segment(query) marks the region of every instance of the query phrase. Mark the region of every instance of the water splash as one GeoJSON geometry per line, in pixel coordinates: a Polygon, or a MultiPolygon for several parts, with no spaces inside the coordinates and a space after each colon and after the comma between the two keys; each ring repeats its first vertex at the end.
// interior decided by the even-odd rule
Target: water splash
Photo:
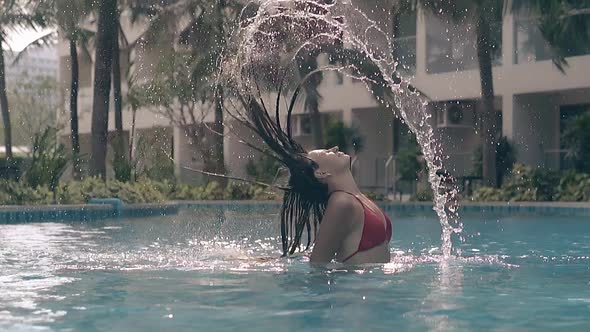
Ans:
{"type": "MultiPolygon", "coordinates": [[[[249,3],[242,14],[242,23],[236,31],[221,63],[221,76],[224,86],[234,88],[241,94],[258,96],[269,99],[278,85],[305,80],[323,71],[336,71],[363,82],[379,103],[396,114],[414,134],[421,147],[428,170],[428,178],[433,194],[434,209],[442,227],[441,239],[443,256],[448,259],[452,252],[452,235],[463,231],[458,216],[458,190],[451,177],[444,175],[443,157],[433,129],[429,122],[428,101],[410,82],[397,71],[398,63],[395,58],[394,35],[388,32],[387,19],[388,12],[384,9],[364,8],[350,0],[326,1],[299,0],[289,1],[265,0],[255,3],[249,3]],[[301,75],[301,65],[310,57],[316,57],[321,54],[330,54],[329,64],[319,65],[317,69],[309,66],[307,75],[301,75]]],[[[238,106],[232,115],[239,117],[246,117],[238,106]]]]}

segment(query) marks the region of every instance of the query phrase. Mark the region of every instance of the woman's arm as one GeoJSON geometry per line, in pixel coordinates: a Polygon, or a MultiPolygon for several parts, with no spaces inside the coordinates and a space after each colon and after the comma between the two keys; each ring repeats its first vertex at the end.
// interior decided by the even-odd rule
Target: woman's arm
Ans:
{"type": "Polygon", "coordinates": [[[310,258],[311,263],[329,263],[334,257],[340,247],[343,240],[351,230],[355,209],[356,200],[348,194],[344,193],[336,192],[330,198],[315,240],[314,248],[310,258]]]}

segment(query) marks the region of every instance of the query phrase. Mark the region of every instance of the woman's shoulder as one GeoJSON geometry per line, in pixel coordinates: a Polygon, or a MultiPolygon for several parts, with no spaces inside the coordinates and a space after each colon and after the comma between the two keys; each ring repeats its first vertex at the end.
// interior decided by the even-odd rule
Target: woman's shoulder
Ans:
{"type": "Polygon", "coordinates": [[[351,194],[346,192],[340,191],[336,191],[338,192],[333,192],[330,196],[328,203],[330,205],[338,208],[347,210],[352,211],[358,208],[363,208],[358,198],[351,194]]]}

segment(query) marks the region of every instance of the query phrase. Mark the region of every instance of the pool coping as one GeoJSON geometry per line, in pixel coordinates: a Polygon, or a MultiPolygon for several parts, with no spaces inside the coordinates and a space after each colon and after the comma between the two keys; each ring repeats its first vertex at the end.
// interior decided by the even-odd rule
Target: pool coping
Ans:
{"type": "MultiPolygon", "coordinates": [[[[460,203],[460,213],[509,213],[575,216],[590,216],[590,202],[479,202],[465,201],[460,203]]],[[[277,201],[183,201],[178,203],[181,208],[191,208],[212,206],[217,207],[251,206],[260,208],[265,207],[278,207],[281,203],[277,201]]],[[[433,212],[433,202],[394,202],[382,201],[377,203],[386,211],[391,212],[397,211],[402,212],[433,212]]]]}
{"type": "Polygon", "coordinates": [[[20,206],[13,205],[9,206],[0,206],[0,224],[32,222],[53,222],[80,221],[84,222],[110,219],[137,218],[177,214],[180,207],[177,203],[157,203],[153,204],[145,203],[140,204],[130,204],[119,206],[111,204],[87,204],[65,205],[48,205],[20,206]]]}
{"type": "MultiPolygon", "coordinates": [[[[282,204],[278,201],[173,201],[164,203],[114,204],[108,200],[99,204],[61,205],[9,206],[0,206],[0,224],[48,221],[52,222],[69,221],[92,221],[109,219],[137,218],[168,215],[176,215],[180,209],[192,209],[204,207],[248,208],[277,208],[282,204]]],[[[579,216],[590,217],[590,202],[492,202],[488,203],[470,202],[461,202],[460,213],[481,213],[550,215],[569,216],[579,216]]],[[[416,212],[433,213],[431,202],[379,202],[380,206],[387,212],[416,212]]]]}

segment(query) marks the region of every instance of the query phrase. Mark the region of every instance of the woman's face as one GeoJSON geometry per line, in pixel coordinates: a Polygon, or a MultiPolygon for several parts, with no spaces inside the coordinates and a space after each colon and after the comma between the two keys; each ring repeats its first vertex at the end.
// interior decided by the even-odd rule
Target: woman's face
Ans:
{"type": "Polygon", "coordinates": [[[343,152],[340,152],[338,147],[334,147],[329,149],[322,149],[310,151],[307,157],[314,161],[318,166],[318,171],[321,173],[334,174],[338,174],[350,170],[351,164],[351,157],[343,152]]]}

